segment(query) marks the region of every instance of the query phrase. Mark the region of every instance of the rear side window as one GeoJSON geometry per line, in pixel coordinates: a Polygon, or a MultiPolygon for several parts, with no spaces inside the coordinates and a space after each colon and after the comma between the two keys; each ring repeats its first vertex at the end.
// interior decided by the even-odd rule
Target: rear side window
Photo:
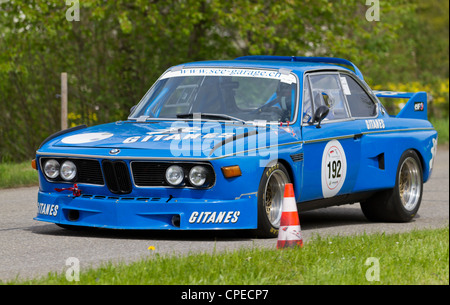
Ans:
{"type": "Polygon", "coordinates": [[[351,114],[352,117],[372,117],[376,115],[376,105],[369,96],[359,84],[351,77],[347,75],[341,74],[341,81],[343,88],[343,90],[346,96],[351,114]]]}

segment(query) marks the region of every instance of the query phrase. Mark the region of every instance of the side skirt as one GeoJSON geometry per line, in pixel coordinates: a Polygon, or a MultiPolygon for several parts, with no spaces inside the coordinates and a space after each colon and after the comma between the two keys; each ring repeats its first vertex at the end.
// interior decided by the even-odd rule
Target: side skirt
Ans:
{"type": "Polygon", "coordinates": [[[377,192],[373,191],[370,191],[368,192],[363,192],[359,193],[336,196],[331,198],[327,198],[297,203],[299,211],[308,211],[333,206],[337,206],[341,205],[350,204],[363,201],[369,198],[377,192]]]}

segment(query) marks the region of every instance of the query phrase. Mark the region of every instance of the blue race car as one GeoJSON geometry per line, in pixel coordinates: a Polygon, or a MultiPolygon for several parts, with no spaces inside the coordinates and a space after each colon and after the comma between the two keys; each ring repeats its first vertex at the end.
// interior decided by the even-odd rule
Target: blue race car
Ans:
{"type": "Polygon", "coordinates": [[[407,222],[415,216],[420,206],[424,182],[430,178],[437,146],[437,133],[427,118],[427,96],[425,92],[413,93],[373,92],[365,82],[359,70],[351,61],[335,58],[264,56],[247,56],[228,61],[211,61],[182,64],[168,69],[133,108],[127,120],[92,127],[80,126],[62,131],[47,138],[38,149],[35,163],[40,179],[36,220],[50,222],[69,228],[81,226],[120,229],[190,230],[251,229],[260,236],[274,237],[278,234],[285,183],[293,183],[296,200],[301,211],[341,204],[360,202],[363,213],[371,221],[407,222]],[[409,100],[397,116],[390,116],[377,97],[404,98],[409,100]]]}

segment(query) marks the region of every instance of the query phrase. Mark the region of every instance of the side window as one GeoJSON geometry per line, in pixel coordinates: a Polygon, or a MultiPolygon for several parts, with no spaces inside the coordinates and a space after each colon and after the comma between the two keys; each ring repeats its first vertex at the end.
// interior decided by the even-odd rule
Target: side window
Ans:
{"type": "Polygon", "coordinates": [[[376,105],[369,96],[359,84],[351,77],[347,75],[341,75],[341,79],[347,99],[350,110],[352,117],[372,117],[376,115],[376,105]]]}
{"type": "Polygon", "coordinates": [[[349,116],[345,103],[345,99],[342,91],[339,76],[338,74],[320,74],[318,75],[311,75],[310,78],[312,90],[312,94],[314,106],[314,110],[315,109],[322,105],[326,105],[330,110],[325,120],[336,120],[348,118],[349,116]]]}

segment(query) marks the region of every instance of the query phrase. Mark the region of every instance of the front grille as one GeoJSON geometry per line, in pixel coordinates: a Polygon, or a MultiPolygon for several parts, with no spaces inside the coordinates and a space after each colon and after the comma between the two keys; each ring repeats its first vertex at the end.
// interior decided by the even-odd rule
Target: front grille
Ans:
{"type": "Polygon", "coordinates": [[[144,162],[132,162],[131,165],[133,175],[134,183],[138,186],[163,186],[167,185],[165,178],[165,173],[168,167],[173,164],[168,163],[144,162]]]}
{"type": "Polygon", "coordinates": [[[93,160],[84,160],[78,159],[75,163],[78,169],[78,183],[85,183],[90,184],[103,185],[104,183],[101,171],[100,162],[93,160]]]}
{"type": "Polygon", "coordinates": [[[108,188],[112,193],[117,194],[127,194],[131,192],[132,188],[128,168],[125,162],[121,161],[116,161],[104,160],[102,163],[104,177],[105,177],[106,184],[108,188]]]}

